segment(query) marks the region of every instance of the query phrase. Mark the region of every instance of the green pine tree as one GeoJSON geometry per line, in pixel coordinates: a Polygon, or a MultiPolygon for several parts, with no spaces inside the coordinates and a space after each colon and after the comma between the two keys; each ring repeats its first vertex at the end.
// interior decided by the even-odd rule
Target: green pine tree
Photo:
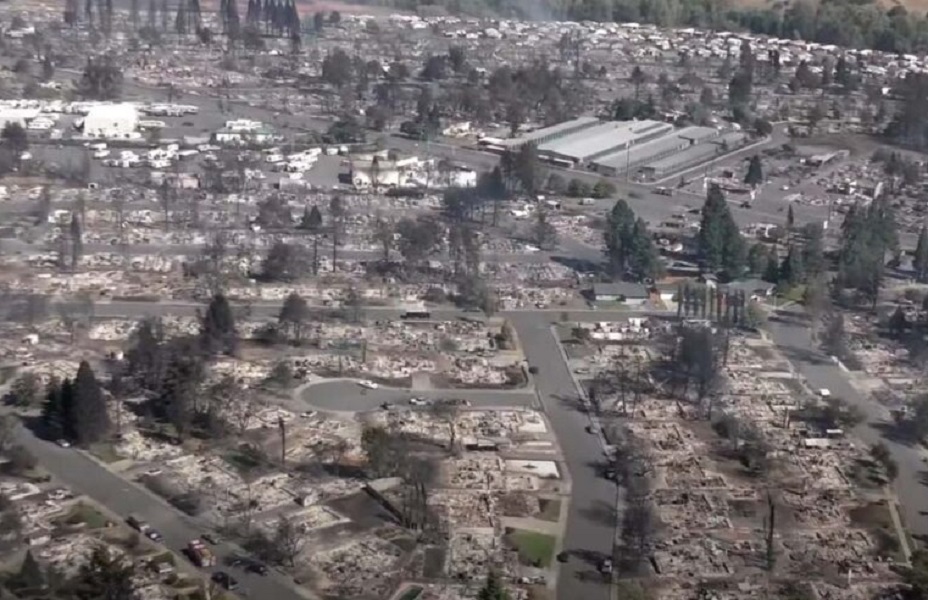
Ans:
{"type": "Polygon", "coordinates": [[[790,247],[780,266],[778,282],[786,285],[790,287],[794,287],[803,281],[804,275],[801,254],[795,247],[791,246],[790,247]]]}
{"type": "Polygon", "coordinates": [[[627,270],[631,252],[629,244],[632,229],[635,222],[635,215],[624,199],[618,199],[607,217],[604,238],[610,273],[615,277],[622,277],[627,270]]]}
{"type": "Polygon", "coordinates": [[[201,320],[200,339],[203,348],[210,354],[218,352],[233,354],[237,348],[238,337],[236,327],[235,318],[229,301],[222,293],[218,293],[212,299],[205,314],[201,320]]]}
{"type": "Polygon", "coordinates": [[[101,441],[109,432],[111,424],[103,391],[92,369],[87,361],[81,361],[79,368],[73,384],[73,418],[74,438],[77,443],[85,446],[101,441]]]}
{"type": "Polygon", "coordinates": [[[509,600],[510,596],[503,585],[499,575],[494,571],[490,571],[483,587],[478,594],[478,600],[509,600]]]}
{"type": "Polygon", "coordinates": [[[760,156],[755,154],[749,161],[748,169],[744,178],[744,183],[754,188],[761,184],[764,180],[763,169],[760,156]]]}
{"type": "Polygon", "coordinates": [[[767,263],[763,273],[763,280],[772,284],[778,284],[780,277],[780,266],[777,255],[776,248],[767,255],[767,263]]]}
{"type": "Polygon", "coordinates": [[[702,210],[701,226],[698,238],[699,250],[709,269],[715,271],[724,270],[733,278],[740,276],[747,258],[747,247],[732,216],[722,190],[717,184],[711,184],[707,194],[707,198],[702,210]]]}

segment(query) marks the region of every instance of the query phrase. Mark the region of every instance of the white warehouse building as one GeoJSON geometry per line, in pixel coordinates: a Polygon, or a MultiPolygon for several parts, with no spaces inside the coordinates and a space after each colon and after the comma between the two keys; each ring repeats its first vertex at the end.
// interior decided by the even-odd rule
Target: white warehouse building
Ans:
{"type": "Polygon", "coordinates": [[[90,107],[86,116],[83,121],[83,131],[85,136],[108,138],[132,138],[141,136],[137,131],[139,122],[139,115],[137,107],[131,104],[123,103],[121,104],[99,104],[90,107]]]}

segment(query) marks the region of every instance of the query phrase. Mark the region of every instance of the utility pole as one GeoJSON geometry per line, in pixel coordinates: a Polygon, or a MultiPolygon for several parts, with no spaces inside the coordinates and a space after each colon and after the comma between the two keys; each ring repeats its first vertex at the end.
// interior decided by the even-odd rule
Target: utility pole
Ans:
{"type": "Polygon", "coordinates": [[[281,440],[281,465],[284,466],[286,465],[286,425],[284,420],[281,416],[278,419],[278,424],[281,440]]]}

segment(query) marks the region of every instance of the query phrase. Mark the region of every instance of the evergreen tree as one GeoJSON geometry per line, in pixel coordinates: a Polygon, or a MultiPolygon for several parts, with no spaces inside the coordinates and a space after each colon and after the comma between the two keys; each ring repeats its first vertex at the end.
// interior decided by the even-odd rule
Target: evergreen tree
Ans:
{"type": "Polygon", "coordinates": [[[200,30],[202,27],[202,12],[200,4],[200,0],[187,0],[188,22],[188,26],[192,26],[193,30],[200,30]]]}
{"type": "Polygon", "coordinates": [[[804,274],[801,255],[799,251],[791,245],[780,267],[778,283],[791,287],[795,286],[802,282],[804,278],[804,274]]]}
{"type": "Polygon", "coordinates": [[[41,590],[48,587],[48,578],[45,571],[35,558],[31,550],[27,550],[22,564],[15,578],[17,584],[28,590],[41,590]]]}
{"type": "Polygon", "coordinates": [[[45,401],[42,410],[42,424],[48,438],[74,440],[76,436],[74,425],[73,383],[68,379],[61,381],[53,377],[46,387],[45,401]]]}
{"type": "Polygon", "coordinates": [[[624,199],[618,199],[606,219],[606,228],[604,235],[607,257],[611,274],[616,277],[623,277],[627,269],[630,253],[629,240],[635,219],[635,215],[624,199]]]}
{"type": "Polygon", "coordinates": [[[486,582],[478,594],[478,600],[509,600],[510,596],[504,587],[498,574],[494,571],[490,571],[487,576],[486,582]]]}
{"type": "Polygon", "coordinates": [[[241,32],[241,27],[238,9],[238,0],[225,0],[225,14],[224,22],[226,26],[226,32],[231,41],[238,39],[241,32]]]}
{"type": "Polygon", "coordinates": [[[923,225],[920,231],[913,259],[913,267],[917,281],[924,283],[928,280],[928,228],[923,225]]]}
{"type": "Polygon", "coordinates": [[[760,156],[756,154],[750,158],[747,172],[744,178],[744,183],[751,186],[753,188],[764,182],[763,170],[760,156]]]}
{"type": "Polygon", "coordinates": [[[795,217],[792,202],[788,206],[787,216],[786,221],[786,225],[787,233],[790,233],[794,227],[795,223],[795,217]]]}
{"type": "Polygon", "coordinates": [[[310,206],[307,205],[304,209],[303,215],[299,224],[300,229],[311,231],[316,231],[322,226],[323,220],[321,212],[316,205],[310,206]]]}
{"type": "Polygon", "coordinates": [[[79,20],[79,5],[78,0],[66,0],[63,20],[69,27],[73,27],[79,20]]]}
{"type": "Polygon", "coordinates": [[[178,0],[177,9],[175,19],[175,30],[178,35],[183,36],[188,33],[187,27],[188,23],[187,16],[187,4],[186,0],[178,0]]]}
{"type": "Polygon", "coordinates": [[[131,562],[121,555],[112,555],[103,544],[94,546],[89,560],[80,570],[78,575],[71,583],[69,587],[71,592],[76,600],[131,600],[136,597],[135,586],[133,579],[135,575],[135,569],[131,562]]]}
{"type": "Polygon", "coordinates": [[[80,219],[76,212],[71,215],[70,229],[71,246],[71,266],[72,270],[76,269],[83,255],[83,244],[82,227],[80,219]]]}
{"type": "Polygon", "coordinates": [[[700,253],[711,270],[726,270],[731,277],[738,277],[743,269],[747,253],[746,246],[739,229],[733,218],[721,188],[716,184],[712,184],[708,191],[707,198],[702,211],[701,227],[698,238],[700,253]]]}
{"type": "Polygon", "coordinates": [[[107,404],[101,387],[89,363],[82,361],[73,384],[73,421],[75,441],[79,444],[85,446],[98,442],[106,436],[110,429],[110,422],[107,409],[107,404]]]}
{"type": "Polygon", "coordinates": [[[803,228],[804,236],[804,242],[802,256],[802,262],[804,269],[805,278],[813,278],[823,273],[826,269],[824,253],[824,232],[820,223],[810,223],[803,228]]]}
{"type": "Polygon", "coordinates": [[[632,227],[629,237],[629,251],[628,264],[629,268],[636,279],[658,279],[663,273],[663,265],[658,251],[648,230],[646,222],[642,218],[638,218],[632,227]]]}
{"type": "Polygon", "coordinates": [[[113,16],[114,10],[113,0],[105,0],[104,7],[104,14],[105,16],[104,23],[105,32],[108,36],[112,31],[113,16]]]}
{"type": "Polygon", "coordinates": [[[875,305],[883,276],[886,253],[898,256],[899,246],[894,211],[885,199],[874,200],[867,208],[852,207],[848,212],[842,225],[842,245],[839,253],[838,274],[835,280],[835,288],[838,293],[845,288],[857,290],[866,299],[875,305]]]}
{"type": "Polygon", "coordinates": [[[755,275],[761,275],[764,273],[767,266],[769,256],[769,252],[766,246],[761,243],[756,243],[751,246],[749,251],[747,260],[748,264],[748,268],[751,273],[755,275]]]}
{"type": "Polygon", "coordinates": [[[169,30],[170,13],[169,9],[168,0],[162,0],[160,8],[161,24],[161,31],[166,34],[169,30]]]}
{"type": "Polygon", "coordinates": [[[170,355],[158,398],[161,413],[174,427],[179,438],[183,439],[190,430],[197,412],[199,393],[205,374],[203,363],[196,349],[185,347],[186,342],[178,342],[180,345],[170,355]]]}
{"type": "Polygon", "coordinates": [[[133,31],[137,31],[140,27],[140,13],[139,0],[130,0],[130,21],[132,25],[133,31]]]}
{"type": "Polygon", "coordinates": [[[779,282],[780,272],[780,268],[776,248],[775,248],[767,255],[767,263],[763,273],[763,280],[772,284],[776,284],[779,282]]]}
{"type": "Polygon", "coordinates": [[[201,320],[200,339],[203,348],[210,354],[218,352],[233,354],[237,347],[238,339],[234,315],[227,299],[223,294],[219,293],[212,298],[205,314],[201,320]]]}

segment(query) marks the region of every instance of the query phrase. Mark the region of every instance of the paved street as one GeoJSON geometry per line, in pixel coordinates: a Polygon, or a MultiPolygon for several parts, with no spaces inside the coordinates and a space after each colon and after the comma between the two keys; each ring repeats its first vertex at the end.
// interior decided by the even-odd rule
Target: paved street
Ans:
{"type": "Polygon", "coordinates": [[[585,431],[590,418],[579,410],[579,396],[555,338],[550,328],[556,315],[547,316],[542,313],[521,313],[510,315],[529,363],[539,369],[535,378],[536,388],[547,416],[553,426],[572,480],[572,494],[563,548],[570,553],[569,561],[560,567],[557,591],[557,597],[562,600],[605,600],[610,598],[610,586],[605,584],[596,569],[598,560],[612,556],[616,516],[615,512],[617,489],[613,483],[597,475],[595,464],[604,458],[599,438],[585,431]]]}
{"type": "Polygon", "coordinates": [[[861,394],[849,383],[848,375],[819,350],[817,344],[811,340],[809,329],[801,319],[770,321],[768,329],[773,340],[784,354],[807,380],[814,390],[828,388],[834,396],[844,399],[860,408],[866,416],[865,421],[853,432],[867,447],[881,441],[888,446],[899,468],[899,475],[893,486],[900,500],[902,516],[910,533],[917,536],[928,535],[928,496],[925,485],[928,468],[924,462],[925,451],[918,445],[892,435],[892,418],[886,408],[861,394]]]}
{"type": "MultiPolygon", "coordinates": [[[[129,483],[76,450],[61,448],[54,444],[39,440],[23,427],[18,430],[18,440],[36,456],[43,467],[57,479],[77,493],[88,496],[124,518],[131,514],[139,515],[163,535],[165,546],[176,552],[180,551],[191,540],[207,530],[203,527],[138,486],[129,483]]],[[[272,573],[264,577],[224,566],[206,571],[224,570],[231,573],[239,580],[240,586],[236,592],[238,596],[265,600],[300,600],[306,596],[287,583],[282,576],[272,573]]],[[[236,550],[223,543],[216,550],[221,564],[222,558],[234,554],[236,550]]]]}

